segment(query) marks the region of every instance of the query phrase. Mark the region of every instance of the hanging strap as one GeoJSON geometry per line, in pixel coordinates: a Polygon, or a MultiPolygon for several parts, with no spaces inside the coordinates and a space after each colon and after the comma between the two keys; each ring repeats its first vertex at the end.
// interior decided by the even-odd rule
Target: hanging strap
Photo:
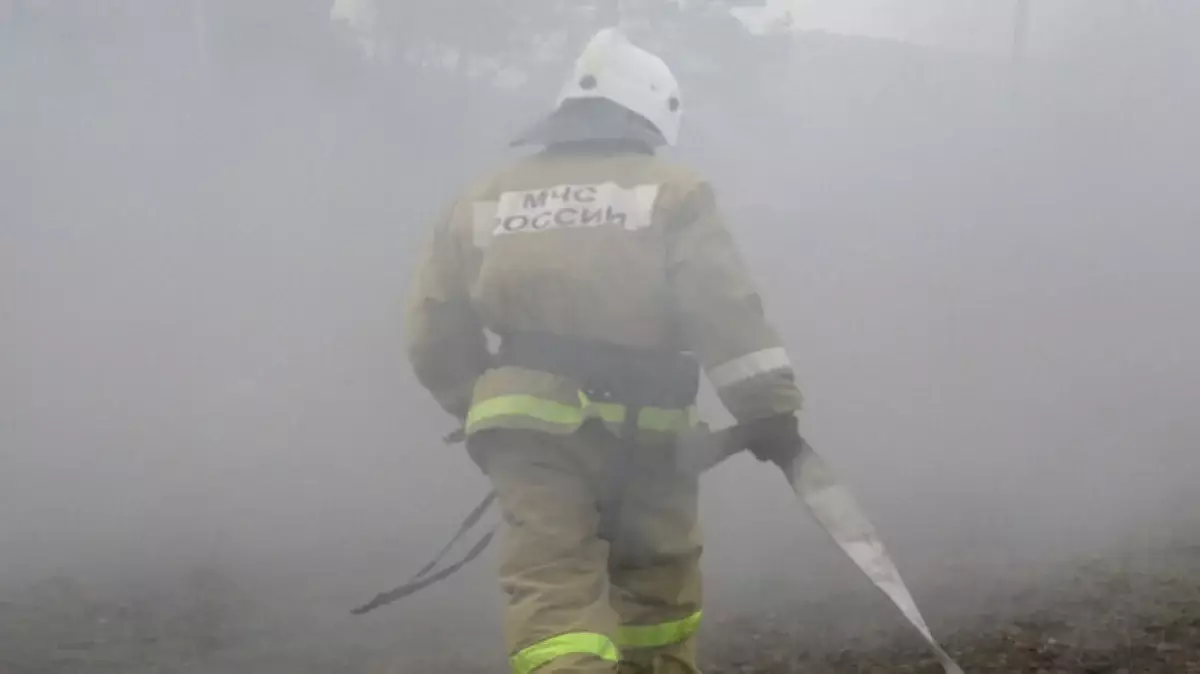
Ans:
{"type": "Polygon", "coordinates": [[[436,556],[404,584],[391,590],[379,594],[369,602],[351,611],[353,615],[361,615],[415,593],[452,575],[479,556],[488,547],[500,525],[495,525],[484,534],[468,551],[462,559],[431,575],[427,575],[438,565],[460,539],[475,526],[495,500],[496,496],[494,491],[488,494],[464,519],[450,541],[438,552],[436,556]]]}
{"type": "Polygon", "coordinates": [[[627,410],[620,431],[617,447],[617,454],[612,457],[606,484],[606,490],[602,497],[600,512],[600,520],[597,533],[599,538],[615,545],[621,528],[623,511],[627,484],[632,471],[638,433],[638,420],[641,411],[640,407],[630,406],[627,410]]]}
{"type": "Polygon", "coordinates": [[[461,538],[477,523],[495,499],[496,495],[494,491],[486,495],[484,499],[464,518],[455,534],[451,539],[437,554],[431,561],[409,580],[410,583],[419,579],[435,567],[461,538]]]}

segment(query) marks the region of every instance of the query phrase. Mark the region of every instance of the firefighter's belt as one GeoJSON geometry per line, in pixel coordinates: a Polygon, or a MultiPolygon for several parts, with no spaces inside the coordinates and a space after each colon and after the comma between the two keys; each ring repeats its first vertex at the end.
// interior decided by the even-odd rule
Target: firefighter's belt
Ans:
{"type": "Polygon", "coordinates": [[[494,361],[497,366],[513,366],[546,372],[577,381],[582,391],[592,400],[618,403],[633,407],[683,408],[695,403],[699,387],[699,364],[691,354],[662,349],[640,349],[599,341],[564,337],[545,333],[504,333],[494,361]]]}

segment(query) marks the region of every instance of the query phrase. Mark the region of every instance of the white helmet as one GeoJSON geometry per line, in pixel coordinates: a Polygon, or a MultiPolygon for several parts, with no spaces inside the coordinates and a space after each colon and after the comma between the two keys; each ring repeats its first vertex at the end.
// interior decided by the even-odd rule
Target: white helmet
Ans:
{"type": "Polygon", "coordinates": [[[607,28],[598,32],[589,42],[576,62],[572,76],[565,84],[558,98],[558,104],[571,99],[604,98],[646,118],[660,133],[668,145],[675,145],[678,136],[682,111],[682,104],[678,82],[669,68],[661,58],[632,44],[620,31],[614,28],[607,28]]]}

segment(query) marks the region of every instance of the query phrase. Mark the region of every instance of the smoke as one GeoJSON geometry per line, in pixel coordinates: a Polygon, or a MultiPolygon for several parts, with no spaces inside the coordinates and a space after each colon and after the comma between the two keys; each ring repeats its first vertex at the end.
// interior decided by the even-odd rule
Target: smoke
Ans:
{"type": "MultiPolygon", "coordinates": [[[[152,37],[145,27],[191,26],[186,15],[143,16],[90,41],[45,19],[4,45],[0,127],[0,588],[58,573],[108,583],[170,579],[196,565],[225,567],[313,630],[337,630],[349,644],[381,639],[453,652],[462,643],[438,625],[493,634],[499,603],[488,561],[387,619],[346,624],[344,611],[418,567],[488,487],[461,449],[439,443],[452,424],[416,384],[403,357],[399,308],[416,251],[437,211],[474,175],[505,160],[504,137],[548,104],[559,73],[533,70],[531,87],[517,92],[404,62],[366,68],[348,45],[303,22],[268,48],[231,28],[195,50],[190,29],[152,37]]],[[[833,34],[718,42],[698,31],[674,49],[726,54],[720,71],[687,73],[690,100],[679,157],[709,175],[795,362],[807,399],[804,432],[854,486],[918,593],[974,586],[990,599],[1021,577],[1076,560],[1182,536],[1194,524],[1200,370],[1190,349],[1200,341],[1194,260],[1200,249],[1191,152],[1198,93],[1189,63],[1196,51],[1166,34],[1103,54],[1069,51],[1016,68],[1003,56],[967,55],[833,34]]],[[[704,479],[708,583],[715,605],[730,613],[863,589],[767,467],[739,457],[704,479]]],[[[924,609],[943,617],[990,610],[978,595],[924,609]]],[[[936,31],[945,36],[956,17],[940,13],[936,31]]],[[[709,395],[705,415],[723,418],[709,395]]]]}

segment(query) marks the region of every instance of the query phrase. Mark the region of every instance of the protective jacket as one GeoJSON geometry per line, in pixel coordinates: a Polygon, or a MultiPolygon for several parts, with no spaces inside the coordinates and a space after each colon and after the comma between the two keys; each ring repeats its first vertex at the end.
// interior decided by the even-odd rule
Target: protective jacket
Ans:
{"type": "MultiPolygon", "coordinates": [[[[569,435],[592,417],[618,429],[627,409],[620,401],[591,400],[579,381],[559,374],[495,362],[485,330],[503,339],[514,334],[554,335],[643,350],[694,353],[725,406],[740,422],[798,410],[802,402],[786,351],[764,314],[760,298],[717,208],[712,187],[700,175],[656,155],[642,142],[559,143],[486,176],[452,203],[436,223],[421,256],[406,305],[406,343],[415,374],[445,410],[463,420],[468,435],[490,428],[526,429],[569,435]]],[[[641,437],[680,431],[694,422],[694,408],[643,406],[636,420],[641,437]]]]}

